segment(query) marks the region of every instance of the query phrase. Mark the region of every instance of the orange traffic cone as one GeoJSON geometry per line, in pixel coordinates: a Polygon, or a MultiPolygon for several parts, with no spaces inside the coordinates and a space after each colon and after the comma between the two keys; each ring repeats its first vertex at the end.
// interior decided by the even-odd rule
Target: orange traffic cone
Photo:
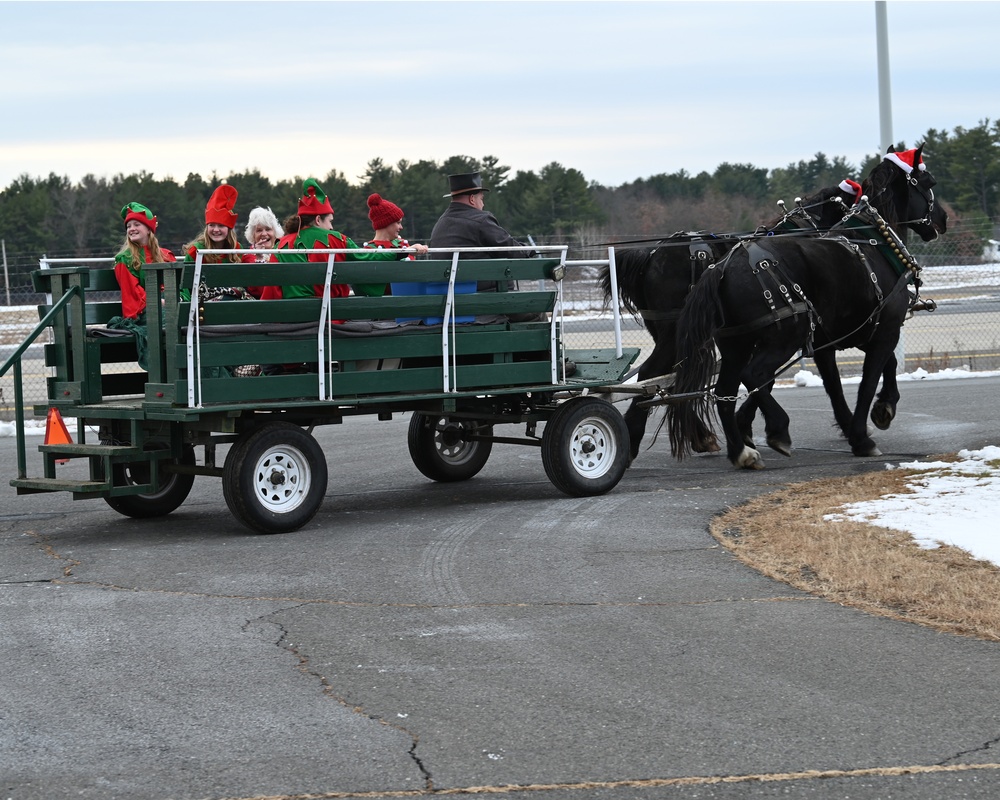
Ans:
{"type": "MultiPolygon", "coordinates": [[[[49,409],[47,416],[44,444],[46,445],[73,444],[72,439],[58,409],[54,407],[49,409]]],[[[69,459],[56,459],[56,463],[61,464],[68,463],[69,459]]]]}

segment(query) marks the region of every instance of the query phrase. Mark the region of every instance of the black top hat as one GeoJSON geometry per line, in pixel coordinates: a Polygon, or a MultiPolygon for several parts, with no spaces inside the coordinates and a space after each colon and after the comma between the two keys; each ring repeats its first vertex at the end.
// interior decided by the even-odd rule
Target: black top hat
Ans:
{"type": "Polygon", "coordinates": [[[482,179],[479,172],[457,174],[448,176],[450,192],[442,197],[450,197],[469,193],[482,192],[489,192],[490,190],[482,186],[482,179]]]}

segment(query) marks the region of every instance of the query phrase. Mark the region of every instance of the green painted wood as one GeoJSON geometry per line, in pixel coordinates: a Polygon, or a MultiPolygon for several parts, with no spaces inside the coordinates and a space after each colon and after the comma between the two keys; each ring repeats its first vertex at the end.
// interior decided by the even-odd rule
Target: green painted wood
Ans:
{"type": "Polygon", "coordinates": [[[69,480],[57,478],[17,478],[10,481],[10,485],[17,488],[19,494],[60,491],[69,491],[75,495],[100,496],[108,490],[108,484],[104,482],[69,480]]]}
{"type": "MultiPolygon", "coordinates": [[[[315,337],[292,339],[253,336],[246,339],[202,339],[201,364],[205,366],[230,366],[244,364],[308,362],[317,360],[317,343],[315,337]]],[[[440,357],[442,350],[441,332],[440,327],[433,332],[401,333],[387,336],[348,338],[335,338],[329,343],[328,357],[340,361],[380,358],[440,357]]],[[[458,356],[488,353],[493,354],[532,352],[549,352],[550,342],[547,323],[510,331],[503,326],[491,326],[486,330],[470,327],[460,332],[452,350],[458,356]]],[[[186,346],[178,346],[178,358],[186,356],[186,346]]]]}
{"type": "MultiPolygon", "coordinates": [[[[321,315],[321,300],[312,298],[266,301],[244,301],[207,303],[199,307],[200,325],[258,324],[270,322],[307,323],[319,320],[321,315]]],[[[331,299],[331,317],[336,320],[394,320],[405,318],[443,317],[447,298],[443,295],[398,297],[392,296],[373,298],[356,296],[331,299]]],[[[454,305],[456,315],[505,315],[523,313],[539,313],[551,311],[555,304],[555,293],[550,291],[521,291],[510,293],[455,294],[454,305]]],[[[181,303],[178,310],[182,320],[186,320],[189,304],[181,303]]]]}
{"type": "MultiPolygon", "coordinates": [[[[324,283],[327,267],[324,262],[286,264],[202,264],[201,278],[209,287],[243,285],[314,285],[324,283]]],[[[331,282],[340,284],[410,282],[437,282],[448,281],[452,265],[450,259],[388,262],[336,262],[331,282]]],[[[498,281],[505,280],[538,281],[552,278],[553,269],[559,265],[559,259],[514,259],[460,260],[456,278],[461,281],[498,281]]]]}

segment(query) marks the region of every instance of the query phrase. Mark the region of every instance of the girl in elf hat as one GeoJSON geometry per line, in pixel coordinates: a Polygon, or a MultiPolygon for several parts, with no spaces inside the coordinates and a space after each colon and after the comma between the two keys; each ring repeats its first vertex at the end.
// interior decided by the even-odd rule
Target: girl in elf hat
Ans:
{"type": "MultiPolygon", "coordinates": [[[[352,239],[333,229],[334,212],[329,199],[315,179],[309,178],[303,182],[303,192],[298,205],[299,228],[296,236],[285,236],[278,244],[278,249],[359,249],[352,239]]],[[[310,285],[286,285],[279,287],[267,287],[263,294],[263,299],[323,296],[323,284],[310,285]]],[[[369,253],[337,253],[335,260],[390,261],[406,258],[407,254],[382,250],[369,253]]],[[[286,263],[303,262],[307,261],[325,263],[329,256],[323,252],[308,255],[278,252],[278,261],[286,263]]],[[[330,297],[347,297],[350,293],[350,287],[345,284],[331,284],[330,297]]],[[[427,253],[426,246],[416,245],[417,252],[427,253]]]]}
{"type": "MultiPolygon", "coordinates": [[[[401,237],[403,212],[397,205],[383,198],[376,192],[368,197],[369,216],[374,230],[374,237],[362,246],[372,249],[395,249],[412,247],[409,243],[401,237]]],[[[383,296],[388,288],[385,284],[364,284],[353,286],[355,293],[367,296],[383,296]]],[[[409,255],[403,260],[414,260],[413,255],[409,255]]]]}
{"type": "MultiPolygon", "coordinates": [[[[194,262],[199,251],[209,251],[215,249],[231,250],[240,248],[234,229],[238,215],[233,211],[238,195],[236,188],[222,183],[213,193],[206,206],[205,217],[206,225],[202,233],[185,247],[185,262],[194,262]]],[[[239,299],[253,299],[244,287],[208,287],[202,282],[198,288],[199,302],[239,299]]],[[[219,254],[203,253],[203,263],[242,263],[241,255],[237,254],[219,254]]]]}
{"type": "Polygon", "coordinates": [[[122,208],[120,214],[126,225],[126,238],[119,253],[115,256],[114,265],[115,275],[121,289],[122,307],[122,316],[128,320],[144,321],[146,305],[143,264],[177,261],[172,252],[160,246],[156,237],[157,218],[149,208],[137,202],[131,202],[122,208]]]}

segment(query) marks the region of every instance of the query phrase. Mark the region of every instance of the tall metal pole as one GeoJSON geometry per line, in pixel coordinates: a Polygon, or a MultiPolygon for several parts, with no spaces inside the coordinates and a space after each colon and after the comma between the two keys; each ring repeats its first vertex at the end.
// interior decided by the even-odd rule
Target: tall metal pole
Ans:
{"type": "MultiPolygon", "coordinates": [[[[892,117],[888,39],[887,6],[886,0],[875,0],[877,53],[880,135],[879,156],[885,154],[889,146],[894,144],[892,125],[892,117]]],[[[896,374],[906,373],[904,332],[901,328],[898,342],[894,352],[897,362],[896,374]]]]}
{"type": "Polygon", "coordinates": [[[875,0],[876,22],[877,54],[880,133],[880,144],[879,155],[884,154],[889,146],[894,143],[892,127],[892,119],[887,17],[886,0],[875,0]]]}

